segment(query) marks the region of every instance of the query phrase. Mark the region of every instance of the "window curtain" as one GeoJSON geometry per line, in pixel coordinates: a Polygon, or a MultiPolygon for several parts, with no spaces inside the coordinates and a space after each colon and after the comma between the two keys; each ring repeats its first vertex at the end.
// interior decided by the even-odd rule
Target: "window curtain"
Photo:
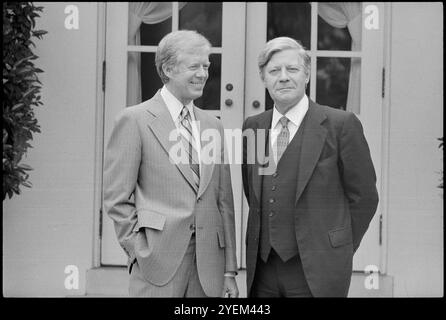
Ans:
{"type": "MultiPolygon", "coordinates": [[[[362,15],[361,13],[362,3],[334,2],[318,3],[318,15],[334,28],[343,28],[347,27],[352,38],[351,51],[361,51],[362,15]]],[[[346,109],[359,115],[360,109],[360,93],[361,81],[360,58],[351,58],[351,63],[349,81],[347,101],[346,109]]]]}
{"type": "MultiPolygon", "coordinates": [[[[140,27],[142,23],[149,24],[157,24],[167,19],[172,16],[172,2],[130,2],[129,7],[128,45],[140,45],[140,27]]],[[[140,52],[128,52],[127,87],[127,105],[134,105],[141,102],[141,78],[140,74],[141,62],[141,56],[140,52]]],[[[179,2],[179,10],[187,4],[184,2],[179,2]]]]}

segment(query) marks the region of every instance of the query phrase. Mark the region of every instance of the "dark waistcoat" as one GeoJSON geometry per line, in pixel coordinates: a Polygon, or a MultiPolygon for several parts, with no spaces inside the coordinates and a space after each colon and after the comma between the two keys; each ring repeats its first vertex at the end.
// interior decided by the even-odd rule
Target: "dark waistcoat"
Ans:
{"type": "Polygon", "coordinates": [[[305,121],[305,116],[298,130],[286,149],[278,163],[276,172],[271,175],[264,175],[262,180],[261,209],[260,257],[266,262],[272,247],[284,262],[298,254],[298,248],[295,233],[295,215],[297,214],[295,206],[298,171],[303,132],[305,121]]]}

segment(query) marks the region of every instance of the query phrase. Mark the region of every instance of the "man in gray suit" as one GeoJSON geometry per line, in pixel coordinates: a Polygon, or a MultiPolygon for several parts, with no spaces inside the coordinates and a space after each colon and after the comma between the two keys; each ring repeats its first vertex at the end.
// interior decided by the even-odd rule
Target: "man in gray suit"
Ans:
{"type": "Polygon", "coordinates": [[[138,105],[126,108],[117,116],[106,151],[104,174],[104,206],[109,216],[113,219],[119,243],[127,254],[130,277],[129,296],[162,297],[238,297],[238,290],[235,279],[237,271],[233,199],[229,166],[224,163],[224,143],[220,143],[218,161],[203,161],[202,149],[205,143],[200,137],[202,132],[209,129],[215,130],[223,137],[223,128],[220,120],[194,106],[193,101],[201,96],[208,76],[210,45],[209,41],[197,32],[184,30],[169,33],[159,43],[155,60],[158,73],[164,85],[152,98],[138,105]],[[187,161],[180,161],[172,156],[180,145],[187,161]],[[172,141],[175,136],[180,140],[172,141]]]}

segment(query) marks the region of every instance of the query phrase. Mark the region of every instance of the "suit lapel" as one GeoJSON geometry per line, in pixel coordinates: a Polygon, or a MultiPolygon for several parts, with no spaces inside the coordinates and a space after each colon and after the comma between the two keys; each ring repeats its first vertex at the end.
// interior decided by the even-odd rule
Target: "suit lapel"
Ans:
{"type": "MultiPolygon", "coordinates": [[[[198,129],[200,133],[200,142],[201,146],[200,155],[201,160],[200,163],[201,170],[200,171],[200,183],[197,195],[198,198],[203,194],[207,187],[211,179],[215,161],[203,161],[204,157],[208,156],[207,154],[203,154],[203,148],[205,144],[212,143],[213,139],[211,142],[202,140],[203,136],[202,132],[208,129],[213,129],[217,130],[217,128],[212,127],[212,125],[204,112],[195,106],[194,107],[194,111],[195,117],[198,123],[197,122],[198,129]]],[[[223,143],[223,138],[222,136],[220,142],[223,143]]],[[[217,151],[220,152],[220,150],[217,151]]]]}
{"type": "Polygon", "coordinates": [[[296,204],[300,197],[313,172],[319,158],[326,139],[327,131],[321,124],[326,118],[326,116],[322,111],[315,103],[310,100],[309,103],[309,108],[305,117],[306,117],[302,140],[300,159],[298,171],[298,177],[296,195],[296,204]]]}
{"type": "MultiPolygon", "coordinates": [[[[159,89],[158,91],[150,101],[151,103],[147,111],[154,116],[150,122],[149,120],[148,126],[152,131],[157,138],[162,147],[164,148],[169,156],[169,151],[173,149],[177,143],[182,143],[179,141],[170,141],[169,138],[170,134],[177,129],[175,125],[164,101],[161,96],[159,89]]],[[[181,173],[195,191],[195,192],[199,192],[194,182],[191,169],[189,164],[181,163],[175,163],[175,164],[181,173]]],[[[169,161],[174,162],[173,160],[169,158],[169,161]]]]}
{"type": "Polygon", "coordinates": [[[270,165],[275,165],[272,157],[271,150],[268,150],[268,155],[271,155],[271,160],[267,162],[265,166],[262,166],[267,158],[265,153],[269,145],[269,135],[272,118],[272,109],[263,114],[263,117],[258,120],[255,134],[255,144],[254,149],[256,153],[255,158],[256,160],[253,167],[252,178],[252,183],[254,194],[257,200],[260,205],[260,199],[261,189],[263,178],[263,174],[260,172],[269,173],[267,167],[270,165]],[[260,152],[257,150],[259,146],[258,141],[260,137],[260,141],[264,139],[265,142],[264,149],[260,152]],[[263,129],[264,131],[259,131],[257,129],[263,129]],[[265,136],[266,137],[262,137],[263,133],[264,132],[265,136]]]}

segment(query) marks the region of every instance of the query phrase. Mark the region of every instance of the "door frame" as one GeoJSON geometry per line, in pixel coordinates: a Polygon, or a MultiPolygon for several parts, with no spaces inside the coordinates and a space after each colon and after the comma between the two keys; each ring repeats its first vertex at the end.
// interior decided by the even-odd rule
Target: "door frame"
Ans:
{"type": "Polygon", "coordinates": [[[384,46],[383,59],[384,71],[383,84],[383,94],[384,92],[382,111],[382,140],[381,163],[381,184],[380,203],[382,220],[381,221],[381,250],[380,273],[387,274],[388,262],[387,253],[388,255],[388,227],[389,213],[388,209],[389,203],[389,192],[390,146],[390,110],[391,106],[390,93],[391,55],[391,27],[392,3],[384,3],[384,12],[383,16],[384,24],[383,48],[384,46]]]}
{"type": "MultiPolygon", "coordinates": [[[[236,128],[241,128],[244,118],[243,106],[244,102],[244,86],[245,52],[244,53],[246,2],[222,2],[222,47],[213,47],[211,53],[222,54],[220,110],[208,110],[207,113],[220,117],[225,124],[225,129],[236,128]],[[225,103],[226,99],[233,99],[233,105],[228,107],[225,103]],[[225,89],[227,83],[234,85],[231,91],[225,89]],[[226,44],[230,41],[231,45],[226,44]]],[[[116,27],[116,21],[119,21],[119,26],[128,26],[128,20],[128,8],[128,3],[106,4],[105,17],[105,40],[103,46],[110,46],[111,40],[107,38],[107,32],[113,35],[113,39],[117,39],[113,46],[112,50],[105,50],[104,59],[107,63],[106,84],[108,88],[114,88],[102,94],[102,125],[97,125],[103,130],[102,139],[102,155],[112,127],[115,116],[126,104],[126,85],[121,85],[125,78],[119,78],[111,75],[127,74],[127,54],[131,51],[144,52],[148,50],[153,51],[152,46],[128,46],[127,41],[127,28],[116,27]]],[[[119,250],[117,240],[113,233],[112,222],[104,213],[99,215],[98,231],[95,237],[99,239],[99,244],[95,243],[95,265],[122,265],[113,262],[113,256],[119,250]],[[111,239],[116,243],[104,253],[104,238],[111,239]]],[[[234,194],[236,227],[236,241],[240,244],[242,211],[242,200],[243,194],[242,179],[236,164],[231,164],[232,186],[234,194]]],[[[173,1],[172,30],[178,30],[178,3],[173,1]]],[[[237,245],[237,258],[239,265],[242,254],[240,245],[237,245]]],[[[102,199],[102,177],[98,177],[100,194],[102,199]]],[[[98,206],[100,212],[102,207],[102,200],[98,206]]],[[[98,172],[102,173],[102,167],[98,172]]],[[[102,61],[98,61],[101,66],[102,61]]]]}
{"type": "Polygon", "coordinates": [[[106,13],[107,7],[105,2],[98,2],[97,31],[97,59],[96,100],[96,113],[95,146],[94,185],[93,240],[93,244],[92,261],[93,267],[101,267],[101,252],[102,208],[103,163],[104,135],[103,137],[104,132],[103,128],[104,124],[105,96],[105,92],[103,89],[104,82],[103,75],[103,62],[105,61],[106,51],[106,13]]]}
{"type": "MultiPolygon", "coordinates": [[[[380,196],[385,192],[382,178],[386,170],[384,158],[388,155],[382,152],[385,147],[383,133],[387,124],[383,123],[384,111],[384,102],[381,96],[381,83],[382,79],[381,70],[386,67],[384,63],[385,45],[384,29],[388,29],[384,22],[387,15],[387,7],[380,3],[362,2],[362,47],[359,53],[342,51],[332,52],[317,49],[317,23],[318,15],[316,9],[318,3],[312,3],[311,19],[311,47],[312,61],[311,80],[316,78],[316,71],[315,57],[335,56],[344,57],[361,57],[361,110],[357,116],[361,121],[371,150],[377,176],[377,186],[380,196]],[[377,7],[379,11],[379,26],[377,30],[367,30],[364,22],[367,14],[365,9],[370,5],[377,7]],[[367,39],[364,37],[367,32],[367,39]]],[[[381,273],[385,267],[384,258],[386,253],[384,235],[384,214],[380,203],[363,242],[354,259],[354,271],[364,271],[366,265],[376,265],[381,273]],[[366,253],[371,249],[373,253],[370,259],[366,253]]],[[[247,17],[246,42],[247,61],[252,61],[260,51],[266,41],[267,11],[267,3],[248,3],[247,17]]],[[[257,114],[265,110],[264,86],[260,80],[256,64],[247,62],[246,71],[245,113],[246,117],[257,114]],[[256,100],[260,102],[260,107],[254,108],[252,103],[256,100]]],[[[243,210],[243,229],[246,229],[248,206],[245,198],[243,210]]],[[[316,81],[311,81],[310,97],[315,101],[316,93],[316,81]]]]}
{"type": "MultiPolygon", "coordinates": [[[[98,40],[97,63],[97,109],[95,147],[96,156],[95,177],[93,227],[93,267],[101,267],[102,218],[102,180],[104,140],[104,127],[106,122],[104,117],[105,105],[105,93],[102,88],[103,84],[103,63],[106,57],[107,3],[98,3],[98,40]]],[[[391,37],[391,4],[387,3],[383,5],[384,12],[379,17],[384,21],[383,54],[383,66],[385,70],[383,87],[385,94],[382,101],[382,138],[380,159],[381,163],[381,170],[377,173],[380,177],[381,181],[379,189],[380,193],[380,213],[382,218],[381,227],[380,263],[379,268],[380,272],[385,274],[387,270],[388,239],[387,235],[388,225],[388,210],[389,140],[390,118],[390,81],[391,63],[390,59],[391,37]]],[[[245,268],[245,235],[243,231],[247,223],[248,205],[241,189],[242,204],[240,221],[237,233],[237,242],[239,249],[237,255],[240,262],[239,267],[245,268]]],[[[243,100],[244,109],[242,113],[243,120],[247,117],[258,113],[258,109],[253,108],[250,102],[255,100],[255,89],[259,84],[260,78],[256,76],[256,80],[248,81],[243,85],[245,94],[243,100]]],[[[255,20],[257,24],[261,23],[266,25],[266,17],[260,20],[259,15],[261,11],[255,9],[256,3],[247,2],[245,10],[247,25],[249,20],[255,20]]],[[[224,100],[227,96],[223,88],[226,82],[222,71],[222,77],[221,106],[224,107],[224,100]]],[[[246,57],[251,52],[259,52],[260,47],[248,46],[242,46],[246,51],[246,57]]],[[[246,75],[252,72],[253,64],[245,64],[246,75]]],[[[246,38],[250,37],[250,29],[246,29],[246,38]]],[[[235,182],[233,179],[233,187],[235,182]]]]}

